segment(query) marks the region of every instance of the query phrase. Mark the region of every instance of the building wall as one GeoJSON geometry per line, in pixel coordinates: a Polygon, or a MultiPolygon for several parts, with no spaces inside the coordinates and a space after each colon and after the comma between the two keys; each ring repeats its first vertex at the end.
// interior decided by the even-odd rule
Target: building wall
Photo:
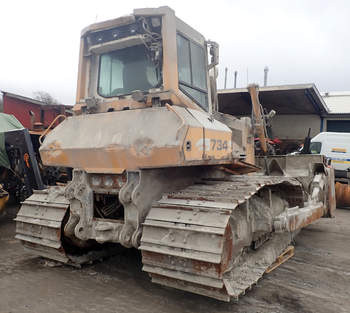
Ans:
{"type": "MultiPolygon", "coordinates": [[[[29,129],[33,129],[31,118],[29,111],[32,111],[35,115],[33,123],[39,122],[43,123],[44,127],[48,127],[56,116],[60,114],[57,110],[44,105],[41,106],[37,104],[28,102],[24,100],[14,98],[4,95],[3,100],[3,113],[11,114],[15,116],[21,123],[24,127],[29,129]]],[[[60,121],[56,121],[55,126],[57,126],[60,121]]]]}
{"type": "Polygon", "coordinates": [[[332,92],[324,93],[323,95],[323,99],[332,114],[343,113],[350,113],[350,93],[349,91],[346,91],[342,92],[332,92]]]}
{"type": "MultiPolygon", "coordinates": [[[[55,118],[55,117],[60,114],[55,110],[51,110],[53,109],[49,110],[44,110],[43,117],[44,115],[44,119],[43,121],[44,127],[48,127],[55,118]]],[[[61,120],[57,120],[54,126],[57,126],[61,120]]]]}
{"type": "Polygon", "coordinates": [[[293,139],[302,140],[306,137],[308,133],[308,129],[311,128],[311,137],[317,135],[320,131],[321,124],[321,120],[320,116],[316,115],[276,115],[271,121],[272,128],[274,136],[275,136],[281,139],[293,139]]]}
{"type": "Polygon", "coordinates": [[[326,116],[324,124],[325,125],[324,130],[327,131],[346,132],[350,133],[350,91],[340,91],[336,92],[328,92],[323,94],[323,99],[331,112],[326,116]]]}
{"type": "Polygon", "coordinates": [[[21,100],[5,96],[3,98],[3,113],[11,114],[15,116],[21,123],[24,127],[30,129],[32,128],[31,117],[28,111],[32,111],[35,115],[35,121],[33,122],[40,122],[40,116],[41,112],[40,107],[39,105],[34,104],[21,100]]]}

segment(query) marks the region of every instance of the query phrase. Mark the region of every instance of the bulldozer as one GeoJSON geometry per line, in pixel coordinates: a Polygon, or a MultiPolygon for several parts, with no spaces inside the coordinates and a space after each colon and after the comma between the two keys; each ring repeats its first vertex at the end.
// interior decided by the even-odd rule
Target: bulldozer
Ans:
{"type": "Polygon", "coordinates": [[[16,237],[34,254],[68,264],[81,264],[101,257],[111,244],[140,249],[144,269],[155,283],[225,301],[238,298],[251,288],[292,241],[301,228],[322,217],[331,217],[335,209],[333,171],[320,155],[270,156],[266,154],[254,159],[254,134],[258,134],[262,148],[266,153],[266,141],[256,85],[251,87],[253,120],[245,118],[240,119],[218,112],[216,84],[219,48],[217,43],[205,39],[201,34],[177,17],[170,7],[134,9],[131,15],[93,24],[83,30],[81,36],[76,102],[73,116],[67,118],[48,134],[40,148],[40,154],[44,165],[74,168],[72,180],[64,186],[55,186],[37,191],[23,203],[16,218],[16,237]]]}

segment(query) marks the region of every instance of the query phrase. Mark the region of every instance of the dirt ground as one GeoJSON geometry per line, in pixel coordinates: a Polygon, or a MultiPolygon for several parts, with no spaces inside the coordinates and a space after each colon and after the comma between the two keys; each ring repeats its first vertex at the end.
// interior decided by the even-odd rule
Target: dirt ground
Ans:
{"type": "Polygon", "coordinates": [[[71,312],[69,313],[92,312],[106,313],[111,312],[165,312],[169,313],[192,312],[210,313],[215,312],[263,313],[312,312],[318,313],[343,312],[350,312],[350,210],[337,210],[335,219],[323,219],[301,231],[296,240],[296,252],[294,257],[271,273],[267,275],[250,291],[236,303],[222,303],[218,301],[152,284],[147,275],[141,271],[141,259],[137,250],[126,250],[119,255],[103,262],[87,266],[82,269],[77,269],[67,266],[50,267],[40,258],[31,255],[24,251],[20,243],[14,239],[15,224],[12,220],[16,212],[16,207],[11,207],[7,215],[0,218],[0,313],[39,312],[46,313],[71,312]]]}

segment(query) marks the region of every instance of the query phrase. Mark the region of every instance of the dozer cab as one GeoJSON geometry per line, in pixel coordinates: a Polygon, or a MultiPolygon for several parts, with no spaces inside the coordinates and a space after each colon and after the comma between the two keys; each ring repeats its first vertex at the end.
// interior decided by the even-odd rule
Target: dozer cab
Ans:
{"type": "MultiPolygon", "coordinates": [[[[206,40],[201,34],[175,16],[174,11],[166,6],[154,9],[136,9],[132,15],[91,25],[82,31],[75,115],[64,121],[47,135],[40,149],[41,157],[45,165],[69,167],[74,168],[72,181],[65,186],[58,186],[36,192],[24,202],[16,218],[16,237],[31,251],[41,256],[69,264],[83,263],[99,255],[105,243],[114,243],[139,249],[142,254],[143,270],[149,273],[153,282],[226,301],[237,298],[261,278],[264,272],[290,243],[300,228],[323,216],[331,216],[334,208],[334,188],[332,170],[325,165],[322,157],[313,155],[269,157],[265,156],[254,161],[254,133],[264,134],[253,129],[250,118],[239,119],[218,112],[216,88],[216,66],[218,62],[218,44],[206,40]]],[[[253,126],[262,129],[256,93],[252,93],[255,116],[253,126]]]]}

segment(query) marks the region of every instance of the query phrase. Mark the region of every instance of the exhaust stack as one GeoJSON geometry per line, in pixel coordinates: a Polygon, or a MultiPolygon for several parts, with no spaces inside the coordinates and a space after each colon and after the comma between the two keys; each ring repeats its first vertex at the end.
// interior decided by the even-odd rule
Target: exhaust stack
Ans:
{"type": "Polygon", "coordinates": [[[267,66],[265,66],[264,71],[264,87],[267,86],[268,73],[269,69],[267,66]]]}

